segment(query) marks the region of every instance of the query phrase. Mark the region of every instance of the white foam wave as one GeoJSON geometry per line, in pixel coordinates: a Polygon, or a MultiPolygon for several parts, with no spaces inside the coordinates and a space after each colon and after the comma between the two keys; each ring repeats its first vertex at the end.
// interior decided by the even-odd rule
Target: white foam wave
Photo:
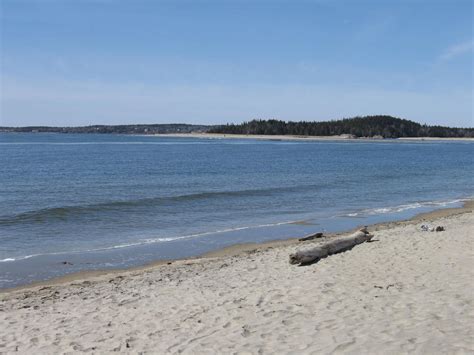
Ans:
{"type": "Polygon", "coordinates": [[[397,213],[412,209],[427,208],[431,207],[435,208],[439,208],[446,207],[450,205],[468,201],[469,197],[465,199],[458,199],[442,201],[438,201],[418,202],[410,204],[406,204],[395,206],[386,207],[370,209],[366,209],[356,212],[348,213],[342,216],[344,217],[351,217],[370,216],[384,214],[397,213]]]}
{"type": "Polygon", "coordinates": [[[31,255],[21,256],[14,258],[10,258],[0,259],[0,262],[8,262],[22,260],[28,259],[36,256],[43,255],[41,254],[35,254],[31,255]]]}
{"type": "MultiPolygon", "coordinates": [[[[206,232],[187,235],[175,237],[163,238],[159,238],[147,239],[141,242],[133,243],[133,245],[139,245],[157,243],[162,242],[166,242],[184,239],[189,239],[209,235],[225,233],[250,229],[254,229],[284,225],[291,224],[298,221],[285,221],[287,222],[282,222],[267,224],[263,224],[254,226],[250,226],[238,227],[206,232]]],[[[115,246],[118,247],[123,247],[121,246],[115,246]]],[[[124,246],[129,246],[128,244],[124,246]]]]}
{"type": "Polygon", "coordinates": [[[169,242],[184,239],[189,239],[209,235],[233,232],[243,230],[277,226],[295,223],[297,221],[285,221],[287,222],[282,222],[249,226],[238,227],[206,232],[173,237],[163,237],[140,240],[136,242],[120,244],[108,247],[104,247],[84,250],[68,251],[36,254],[11,258],[0,259],[0,262],[11,262],[18,261],[40,256],[75,254],[95,252],[126,248],[131,247],[144,245],[158,243],[169,242]]]}

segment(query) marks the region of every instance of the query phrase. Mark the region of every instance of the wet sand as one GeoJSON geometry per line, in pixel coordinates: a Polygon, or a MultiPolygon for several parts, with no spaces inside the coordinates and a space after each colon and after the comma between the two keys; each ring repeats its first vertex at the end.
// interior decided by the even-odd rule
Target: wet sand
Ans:
{"type": "MultiPolygon", "coordinates": [[[[298,239],[304,236],[296,236],[296,237],[259,243],[254,243],[236,244],[193,257],[181,259],[167,259],[154,261],[141,266],[120,269],[86,270],[65,275],[47,280],[34,282],[29,284],[8,288],[0,289],[0,294],[23,290],[27,290],[35,287],[57,285],[74,281],[110,275],[121,274],[133,271],[140,271],[164,265],[169,265],[175,262],[186,260],[194,260],[204,258],[209,258],[234,256],[251,252],[262,251],[276,247],[280,247],[296,245],[301,245],[298,239]]],[[[454,208],[446,208],[440,209],[430,212],[418,214],[409,219],[390,222],[383,222],[376,224],[370,226],[370,230],[379,230],[409,224],[416,224],[434,221],[439,218],[461,214],[470,212],[474,210],[474,200],[470,200],[464,203],[462,207],[454,208]]],[[[335,237],[346,235],[354,232],[358,229],[356,228],[339,233],[327,233],[319,241],[323,242],[335,237]]],[[[306,221],[295,222],[298,223],[306,224],[306,221]]],[[[316,225],[315,232],[318,232],[316,225]]]]}

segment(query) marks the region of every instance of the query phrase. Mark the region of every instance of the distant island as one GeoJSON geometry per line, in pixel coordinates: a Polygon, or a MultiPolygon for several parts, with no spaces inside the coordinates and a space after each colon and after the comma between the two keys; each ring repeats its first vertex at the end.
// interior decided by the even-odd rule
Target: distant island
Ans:
{"type": "Polygon", "coordinates": [[[408,120],[385,115],[379,115],[375,116],[371,116],[348,118],[330,121],[310,122],[288,122],[277,120],[254,120],[240,124],[230,124],[213,127],[207,133],[235,134],[258,135],[282,135],[305,136],[336,136],[347,135],[353,138],[369,137],[372,138],[397,138],[420,137],[453,138],[474,138],[474,128],[458,128],[424,125],[408,120]]]}
{"type": "Polygon", "coordinates": [[[224,134],[284,136],[347,136],[351,138],[406,138],[415,137],[452,138],[474,138],[474,128],[463,128],[423,125],[419,123],[386,115],[358,117],[327,121],[304,121],[298,122],[275,120],[254,120],[238,124],[214,125],[170,124],[143,124],[121,125],[99,125],[76,127],[54,127],[40,126],[18,127],[0,127],[0,132],[10,132],[33,133],[41,132],[60,133],[135,134],[153,135],[158,134],[174,134],[203,133],[224,134]]]}
{"type": "Polygon", "coordinates": [[[128,125],[94,125],[88,126],[66,127],[33,126],[21,127],[0,127],[0,132],[34,133],[57,133],[80,134],[137,134],[141,135],[146,134],[152,135],[157,134],[186,133],[204,133],[209,131],[214,126],[204,125],[180,124],[132,124],[128,125]]]}

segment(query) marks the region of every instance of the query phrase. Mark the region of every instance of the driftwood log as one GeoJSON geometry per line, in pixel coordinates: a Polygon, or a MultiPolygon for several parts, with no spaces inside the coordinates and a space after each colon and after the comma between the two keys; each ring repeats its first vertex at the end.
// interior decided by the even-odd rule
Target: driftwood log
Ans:
{"type": "Polygon", "coordinates": [[[346,251],[351,249],[355,246],[364,242],[369,241],[373,238],[373,235],[368,232],[365,227],[349,236],[336,239],[317,247],[307,250],[295,252],[297,253],[290,254],[289,259],[290,264],[308,265],[316,262],[330,255],[346,251]]]}

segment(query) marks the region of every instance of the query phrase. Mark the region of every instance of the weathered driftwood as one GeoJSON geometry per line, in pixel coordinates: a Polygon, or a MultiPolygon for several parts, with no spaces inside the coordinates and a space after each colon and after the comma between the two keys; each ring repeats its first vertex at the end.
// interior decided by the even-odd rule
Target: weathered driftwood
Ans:
{"type": "Polygon", "coordinates": [[[373,235],[368,232],[366,228],[364,228],[351,235],[343,238],[339,238],[317,247],[308,250],[298,251],[294,254],[290,254],[289,259],[290,264],[296,264],[307,265],[318,261],[330,255],[346,251],[352,249],[356,245],[369,241],[373,238],[373,235]]]}
{"type": "Polygon", "coordinates": [[[300,241],[305,241],[312,240],[317,238],[321,238],[323,237],[323,233],[319,232],[317,233],[308,235],[304,237],[297,239],[300,241]]]}

